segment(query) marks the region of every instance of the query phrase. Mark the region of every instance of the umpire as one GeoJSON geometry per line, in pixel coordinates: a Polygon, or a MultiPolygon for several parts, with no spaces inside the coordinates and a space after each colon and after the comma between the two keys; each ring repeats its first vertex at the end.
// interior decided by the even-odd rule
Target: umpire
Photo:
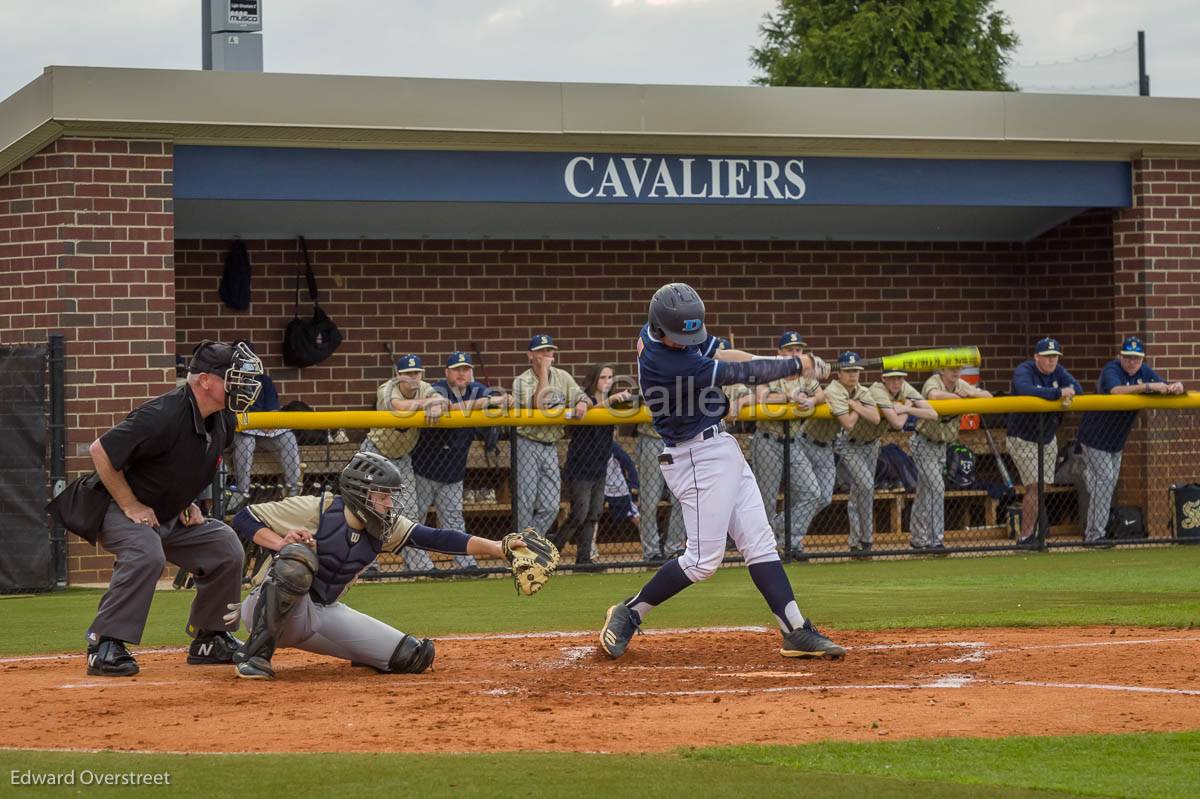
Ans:
{"type": "Polygon", "coordinates": [[[186,384],[137,407],[123,421],[91,443],[90,452],[97,474],[112,498],[100,529],[98,543],[116,556],[111,581],[87,634],[87,674],[101,676],[132,676],[140,670],[125,644],[140,642],[157,582],[167,560],[194,574],[197,591],[186,628],[192,640],[186,662],[195,665],[229,663],[240,643],[228,632],[223,617],[228,605],[239,601],[243,566],[243,547],[234,531],[218,519],[205,519],[192,500],[212,481],[223,452],[233,440],[237,412],[245,411],[257,397],[262,364],[246,346],[204,341],[193,352],[186,384]]]}

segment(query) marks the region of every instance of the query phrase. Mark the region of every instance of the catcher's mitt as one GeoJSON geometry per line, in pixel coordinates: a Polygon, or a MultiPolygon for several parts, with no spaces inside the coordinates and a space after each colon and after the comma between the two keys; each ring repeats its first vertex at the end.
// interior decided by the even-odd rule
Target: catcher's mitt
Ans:
{"type": "Polygon", "coordinates": [[[548,581],[559,562],[559,555],[557,547],[533,528],[526,528],[519,533],[510,533],[501,540],[504,556],[511,568],[516,588],[521,593],[527,596],[532,595],[541,589],[548,581]],[[517,544],[518,539],[524,544],[517,544]]]}

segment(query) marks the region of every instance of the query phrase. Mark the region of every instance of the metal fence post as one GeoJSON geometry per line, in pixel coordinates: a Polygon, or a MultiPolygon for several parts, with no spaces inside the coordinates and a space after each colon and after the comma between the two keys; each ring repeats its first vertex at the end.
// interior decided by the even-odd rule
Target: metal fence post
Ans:
{"type": "MultiPolygon", "coordinates": [[[[793,558],[793,551],[790,531],[792,523],[791,504],[791,479],[790,456],[792,444],[791,435],[791,419],[785,419],[783,425],[784,438],[783,445],[783,466],[782,473],[784,502],[783,517],[785,560],[790,562],[793,558]]],[[[776,499],[772,496],[772,503],[768,511],[768,523],[774,516],[774,503],[776,499]]],[[[766,467],[754,464],[760,468],[766,467]]]]}
{"type": "Polygon", "coordinates": [[[508,430],[510,445],[510,464],[509,469],[511,530],[520,530],[517,512],[518,506],[518,483],[519,479],[518,466],[518,436],[515,431],[515,427],[510,426],[508,430]]]}
{"type": "MultiPolygon", "coordinates": [[[[50,431],[51,435],[50,466],[51,496],[56,496],[66,487],[65,384],[65,347],[63,334],[49,334],[50,401],[51,409],[50,431]]],[[[68,547],[66,531],[56,520],[51,524],[50,535],[56,578],[56,589],[64,589],[67,584],[67,551],[68,547]]]]}
{"type": "Polygon", "coordinates": [[[1044,479],[1045,468],[1044,457],[1044,445],[1041,443],[1046,430],[1046,413],[1038,413],[1037,480],[1036,493],[1038,510],[1037,515],[1036,543],[1038,548],[1043,550],[1047,549],[1048,517],[1045,504],[1044,479]]]}

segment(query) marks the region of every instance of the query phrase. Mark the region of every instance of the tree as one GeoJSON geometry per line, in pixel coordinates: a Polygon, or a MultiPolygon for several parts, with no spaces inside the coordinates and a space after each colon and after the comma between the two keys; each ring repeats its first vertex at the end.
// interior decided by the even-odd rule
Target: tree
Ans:
{"type": "Polygon", "coordinates": [[[750,62],[763,72],[754,78],[756,84],[778,86],[984,90],[1016,91],[1005,77],[1004,68],[1018,40],[1005,13],[992,10],[993,0],[781,0],[776,14],[767,14],[760,28],[763,46],[753,48],[750,62]]]}

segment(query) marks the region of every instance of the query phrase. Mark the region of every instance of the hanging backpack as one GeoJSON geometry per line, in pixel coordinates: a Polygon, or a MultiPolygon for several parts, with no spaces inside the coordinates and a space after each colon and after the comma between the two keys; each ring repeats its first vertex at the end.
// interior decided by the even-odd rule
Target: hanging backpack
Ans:
{"type": "Polygon", "coordinates": [[[947,445],[945,473],[946,488],[960,490],[967,489],[974,485],[976,476],[974,453],[967,447],[959,443],[952,443],[947,445]]]}
{"type": "Polygon", "coordinates": [[[225,259],[224,270],[219,285],[219,295],[227,307],[236,310],[248,310],[251,303],[251,266],[246,245],[240,240],[235,240],[225,259]]]}
{"type": "Polygon", "coordinates": [[[298,271],[296,279],[296,308],[293,320],[289,322],[285,330],[282,352],[285,364],[301,368],[319,363],[329,358],[342,342],[342,336],[336,325],[319,305],[316,279],[312,270],[304,237],[298,237],[298,245],[303,257],[309,298],[313,305],[312,318],[302,319],[299,314],[300,296],[300,276],[298,271]]]}

